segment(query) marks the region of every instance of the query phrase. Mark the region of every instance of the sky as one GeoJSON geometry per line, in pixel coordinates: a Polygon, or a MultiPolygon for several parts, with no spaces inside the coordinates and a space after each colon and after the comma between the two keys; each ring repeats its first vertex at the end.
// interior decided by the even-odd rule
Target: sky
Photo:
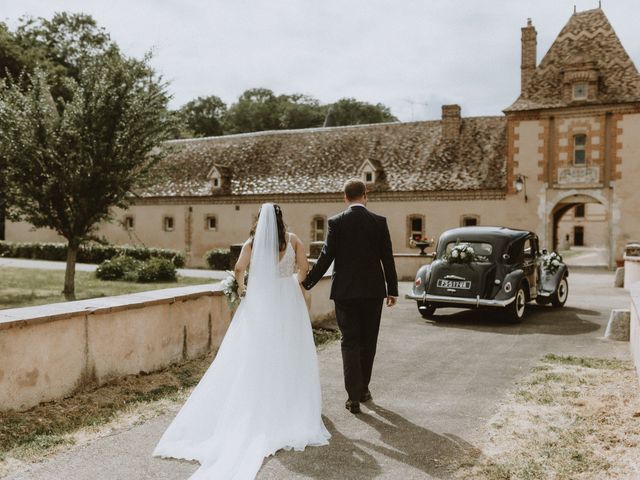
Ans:
{"type": "MultiPolygon", "coordinates": [[[[304,93],[327,103],[346,97],[386,105],[402,121],[440,118],[442,104],[461,104],[463,116],[498,115],[518,97],[520,82],[520,29],[530,17],[538,32],[538,62],[576,8],[581,11],[599,7],[597,0],[196,0],[0,0],[0,18],[13,29],[22,15],[50,18],[56,11],[89,13],[105,28],[126,54],[141,58],[148,50],[153,52],[152,64],[169,84],[172,108],[177,108],[198,96],[217,95],[230,106],[245,89],[260,87],[272,89],[276,94],[304,93]]],[[[636,66],[640,60],[640,36],[637,29],[640,7],[639,0],[602,0],[602,7],[636,66]]]]}

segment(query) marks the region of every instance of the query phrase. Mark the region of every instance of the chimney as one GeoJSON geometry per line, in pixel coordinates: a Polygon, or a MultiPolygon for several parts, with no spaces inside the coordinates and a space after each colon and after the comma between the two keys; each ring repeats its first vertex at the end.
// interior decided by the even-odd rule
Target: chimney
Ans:
{"type": "Polygon", "coordinates": [[[442,136],[444,140],[450,140],[454,141],[458,139],[461,125],[461,109],[459,105],[455,104],[451,105],[442,105],[442,136]]]}
{"type": "Polygon", "coordinates": [[[530,17],[527,21],[527,26],[522,28],[521,47],[521,94],[525,94],[526,87],[536,68],[537,62],[537,32],[535,28],[532,24],[530,17]]]}

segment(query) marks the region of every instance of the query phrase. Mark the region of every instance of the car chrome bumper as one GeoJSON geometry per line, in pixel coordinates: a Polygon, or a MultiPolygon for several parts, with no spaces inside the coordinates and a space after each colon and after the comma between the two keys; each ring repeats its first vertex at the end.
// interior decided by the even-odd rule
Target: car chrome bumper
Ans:
{"type": "Polygon", "coordinates": [[[414,300],[429,303],[440,304],[459,305],[469,307],[506,307],[515,301],[515,296],[505,300],[496,300],[482,299],[478,297],[474,298],[454,297],[427,294],[417,295],[412,293],[404,295],[406,299],[414,300]]]}

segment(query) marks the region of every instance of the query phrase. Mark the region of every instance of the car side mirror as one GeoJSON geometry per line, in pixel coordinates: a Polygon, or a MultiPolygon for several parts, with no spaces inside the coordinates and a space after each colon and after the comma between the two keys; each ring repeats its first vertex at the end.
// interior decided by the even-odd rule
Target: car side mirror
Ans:
{"type": "Polygon", "coordinates": [[[503,260],[508,260],[510,259],[510,255],[508,253],[504,253],[502,256],[503,260]]]}

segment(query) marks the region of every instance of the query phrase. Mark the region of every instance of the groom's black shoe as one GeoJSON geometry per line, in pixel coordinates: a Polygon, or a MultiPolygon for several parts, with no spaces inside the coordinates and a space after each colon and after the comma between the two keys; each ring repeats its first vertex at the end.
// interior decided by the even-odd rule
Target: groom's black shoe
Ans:
{"type": "Polygon", "coordinates": [[[372,400],[372,396],[369,390],[367,389],[362,395],[360,399],[360,402],[364,403],[368,402],[372,400]]]}
{"type": "Polygon", "coordinates": [[[350,400],[347,400],[345,404],[345,408],[354,414],[361,413],[359,402],[350,400]]]}

